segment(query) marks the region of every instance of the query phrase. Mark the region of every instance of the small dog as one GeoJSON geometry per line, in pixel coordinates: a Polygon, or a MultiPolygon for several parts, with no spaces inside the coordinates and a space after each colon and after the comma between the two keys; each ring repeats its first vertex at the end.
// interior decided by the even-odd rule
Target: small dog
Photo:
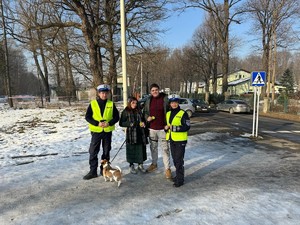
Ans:
{"type": "Polygon", "coordinates": [[[110,180],[112,182],[113,180],[117,182],[118,183],[118,187],[120,186],[122,178],[122,172],[120,168],[121,167],[116,166],[116,168],[112,168],[110,164],[107,160],[103,160],[102,159],[101,164],[103,168],[103,171],[102,171],[105,182],[106,181],[110,180]]]}

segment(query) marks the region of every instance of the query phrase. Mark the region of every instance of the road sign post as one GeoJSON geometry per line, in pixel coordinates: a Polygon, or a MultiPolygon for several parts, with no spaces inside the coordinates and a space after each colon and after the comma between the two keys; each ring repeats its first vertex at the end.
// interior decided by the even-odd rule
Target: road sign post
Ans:
{"type": "Polygon", "coordinates": [[[256,103],[257,105],[256,101],[257,97],[256,99],[257,95],[257,87],[253,87],[254,89],[254,96],[253,111],[253,120],[252,133],[252,137],[254,137],[255,131],[255,122],[256,108],[256,103]]]}
{"type": "Polygon", "coordinates": [[[257,103],[257,107],[255,108],[257,108],[256,112],[257,110],[256,115],[256,130],[255,137],[258,137],[258,123],[259,119],[258,121],[259,115],[259,102],[261,90],[261,87],[256,87],[257,91],[257,101],[258,99],[257,103]]]}
{"type": "Polygon", "coordinates": [[[265,86],[266,80],[266,72],[263,71],[259,72],[256,71],[251,73],[252,75],[252,86],[254,86],[254,96],[253,115],[253,120],[252,133],[252,137],[258,137],[258,127],[259,109],[259,100],[261,92],[261,87],[264,86],[265,86]]]}

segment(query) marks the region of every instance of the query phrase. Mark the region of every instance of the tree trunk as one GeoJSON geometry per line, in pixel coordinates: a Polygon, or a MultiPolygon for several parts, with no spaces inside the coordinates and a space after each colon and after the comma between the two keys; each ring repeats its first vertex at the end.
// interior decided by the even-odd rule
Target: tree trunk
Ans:
{"type": "Polygon", "coordinates": [[[219,64],[215,63],[213,65],[212,83],[213,89],[213,94],[216,94],[217,92],[217,65],[219,64]]]}
{"type": "Polygon", "coordinates": [[[47,102],[50,102],[50,90],[48,78],[48,72],[47,65],[45,57],[43,50],[42,41],[41,39],[42,37],[41,33],[37,33],[38,40],[36,40],[34,41],[37,41],[40,49],[40,55],[42,59],[42,63],[44,68],[44,72],[43,72],[38,59],[38,55],[35,42],[33,44],[34,40],[33,37],[32,32],[31,30],[28,30],[30,38],[32,41],[30,44],[30,49],[33,54],[33,56],[37,70],[38,73],[41,78],[45,92],[45,97],[47,102]]]}
{"type": "Polygon", "coordinates": [[[4,81],[5,85],[5,90],[8,97],[8,101],[9,105],[12,109],[13,105],[13,103],[11,89],[11,85],[9,69],[8,52],[6,29],[6,24],[4,14],[3,5],[2,0],[0,0],[1,10],[1,14],[3,30],[3,46],[5,61],[5,77],[4,81]]]}
{"type": "Polygon", "coordinates": [[[272,104],[274,104],[275,98],[275,86],[276,74],[277,70],[276,72],[277,58],[277,47],[276,40],[277,42],[276,37],[276,32],[275,32],[273,37],[274,41],[273,59],[273,68],[272,73],[273,71],[272,76],[272,104]]]}
{"type": "Polygon", "coordinates": [[[222,83],[222,91],[223,95],[226,91],[227,93],[228,85],[228,81],[229,65],[228,67],[229,61],[229,42],[228,44],[229,38],[229,20],[228,22],[229,14],[229,5],[228,0],[224,0],[224,17],[223,24],[224,22],[223,28],[224,30],[222,35],[223,39],[223,44],[222,48],[223,48],[222,67],[223,78],[222,83]]]}
{"type": "Polygon", "coordinates": [[[45,96],[47,102],[50,102],[50,97],[51,91],[50,93],[49,78],[48,68],[47,66],[46,57],[45,57],[43,48],[42,43],[40,38],[42,37],[39,34],[38,37],[39,35],[40,54],[42,61],[44,72],[43,71],[44,76],[44,80],[45,96]]]}
{"type": "Polygon", "coordinates": [[[103,83],[103,79],[102,62],[101,53],[99,47],[96,43],[97,40],[98,42],[97,30],[98,28],[99,29],[100,24],[93,24],[97,29],[93,28],[91,24],[87,13],[84,8],[84,7],[80,1],[73,0],[73,2],[76,6],[77,13],[79,17],[80,17],[82,21],[81,28],[82,32],[87,44],[87,46],[89,53],[90,65],[90,69],[92,73],[93,79],[93,85],[95,89],[99,84],[103,83]]]}

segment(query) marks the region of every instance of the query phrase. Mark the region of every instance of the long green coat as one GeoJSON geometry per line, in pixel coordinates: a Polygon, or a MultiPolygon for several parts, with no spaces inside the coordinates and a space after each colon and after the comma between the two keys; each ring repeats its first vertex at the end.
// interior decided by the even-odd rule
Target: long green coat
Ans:
{"type": "Polygon", "coordinates": [[[122,127],[126,127],[126,158],[128,163],[138,163],[140,164],[144,162],[147,158],[146,149],[147,139],[144,128],[139,127],[140,122],[144,122],[144,119],[141,113],[138,109],[134,110],[130,110],[127,106],[122,112],[119,124],[122,127]]]}

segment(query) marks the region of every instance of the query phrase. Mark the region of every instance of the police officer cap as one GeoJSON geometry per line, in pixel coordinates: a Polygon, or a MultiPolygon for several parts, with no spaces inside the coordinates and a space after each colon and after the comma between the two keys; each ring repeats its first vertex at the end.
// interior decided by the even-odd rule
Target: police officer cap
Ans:
{"type": "Polygon", "coordinates": [[[177,95],[171,95],[169,99],[169,102],[179,102],[179,99],[177,95]]]}
{"type": "Polygon", "coordinates": [[[110,91],[110,86],[107,84],[102,84],[97,87],[97,91],[100,92],[104,91],[105,92],[110,91]]]}

